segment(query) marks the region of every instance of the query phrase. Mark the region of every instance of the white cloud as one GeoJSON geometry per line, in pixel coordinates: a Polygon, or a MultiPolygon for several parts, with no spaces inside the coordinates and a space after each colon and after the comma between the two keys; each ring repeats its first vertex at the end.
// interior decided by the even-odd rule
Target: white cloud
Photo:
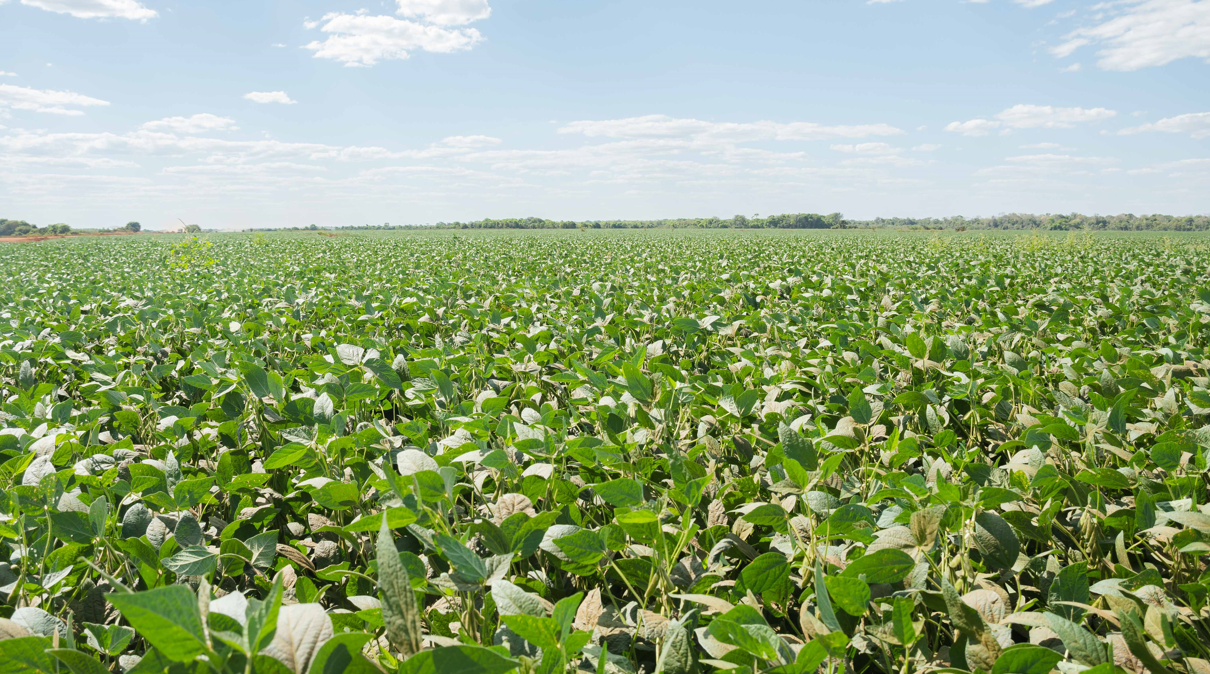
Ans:
{"type": "Polygon", "coordinates": [[[946,126],[946,130],[968,136],[983,136],[995,129],[1001,129],[1002,134],[1013,129],[1051,128],[1070,128],[1079,123],[1105,120],[1116,116],[1116,111],[1100,108],[1087,109],[1078,107],[1060,108],[1045,106],[1019,104],[996,114],[994,119],[975,119],[964,122],[953,122],[946,126]]]}
{"type": "Polygon", "coordinates": [[[463,25],[489,17],[492,12],[487,0],[396,0],[398,7],[397,14],[408,17],[419,17],[430,23],[441,25],[463,25]]]}
{"type": "Polygon", "coordinates": [[[1082,70],[1082,65],[1077,62],[1066,67],[1061,70],[1061,72],[1078,72],[1082,70]]]}
{"type": "Polygon", "coordinates": [[[847,153],[870,154],[893,154],[902,151],[901,148],[896,148],[885,142],[869,142],[871,143],[849,144],[834,144],[829,147],[833,150],[847,153]]]}
{"type": "Polygon", "coordinates": [[[475,28],[451,29],[385,16],[331,13],[324,16],[320,22],[309,22],[305,24],[308,28],[316,27],[330,35],[324,40],[311,42],[304,47],[315,52],[315,57],[333,59],[350,66],[373,66],[381,60],[404,59],[409,58],[409,51],[417,49],[437,53],[449,53],[470,49],[484,38],[475,28]]]}
{"type": "Polygon", "coordinates": [[[984,119],[973,119],[966,122],[952,122],[945,127],[945,131],[955,132],[965,136],[984,136],[1000,126],[1000,122],[984,119]]]}
{"type": "Polygon", "coordinates": [[[1210,111],[1200,113],[1191,113],[1163,119],[1153,123],[1147,123],[1140,126],[1126,128],[1119,131],[1119,135],[1128,135],[1142,132],[1155,131],[1171,133],[1188,133],[1195,139],[1210,138],[1210,111]]]}
{"type": "Polygon", "coordinates": [[[1046,154],[1028,155],[1008,157],[1004,160],[1023,165],[1052,168],[1080,165],[1102,165],[1115,163],[1117,159],[1101,157],[1082,157],[1070,155],[1046,154]]]}
{"type": "Polygon", "coordinates": [[[22,4],[58,13],[67,14],[77,18],[120,18],[144,21],[158,16],[157,12],[144,6],[135,0],[21,0],[22,4]]]}
{"type": "Polygon", "coordinates": [[[574,121],[558,129],[559,134],[580,134],[590,137],[637,139],[690,139],[719,142],[747,142],[761,140],[793,140],[802,141],[838,138],[862,138],[873,136],[901,134],[902,130],[886,124],[827,126],[809,122],[780,123],[768,121],[744,123],[723,123],[656,115],[608,120],[590,120],[574,121]]]}
{"type": "Polygon", "coordinates": [[[285,91],[274,91],[272,92],[252,92],[245,94],[243,98],[254,102],[263,104],[268,103],[293,104],[297,102],[289,98],[285,91]]]}
{"type": "Polygon", "coordinates": [[[453,148],[477,148],[501,144],[501,139],[483,135],[472,135],[470,136],[452,136],[444,138],[440,143],[453,148]]]}
{"type": "Polygon", "coordinates": [[[847,166],[856,166],[869,165],[873,166],[886,165],[897,167],[913,167],[924,166],[933,162],[930,160],[926,161],[912,158],[907,158],[894,154],[889,154],[877,156],[863,157],[845,160],[841,164],[847,166]]]}
{"type": "Polygon", "coordinates": [[[187,117],[178,116],[166,118],[156,121],[148,122],[142,125],[142,129],[152,131],[165,131],[184,134],[197,134],[215,131],[224,131],[237,130],[234,120],[207,113],[202,113],[187,117]]]}
{"type": "Polygon", "coordinates": [[[1053,1],[1054,0],[1013,0],[1015,4],[1017,4],[1029,8],[1034,8],[1043,6],[1053,1]]]}
{"type": "Polygon", "coordinates": [[[275,43],[271,45],[271,46],[275,48],[284,48],[287,46],[283,43],[275,43]]]}
{"type": "Polygon", "coordinates": [[[108,106],[109,102],[68,91],[38,90],[21,86],[0,84],[0,107],[7,107],[18,110],[28,110],[46,113],[74,116],[85,114],[77,107],[108,106]]]}
{"type": "Polygon", "coordinates": [[[922,144],[913,147],[912,150],[915,151],[931,152],[941,148],[943,146],[939,144],[922,144]]]}
{"type": "Polygon", "coordinates": [[[1079,123],[1105,120],[1117,116],[1115,111],[1102,108],[1087,109],[1077,107],[1065,108],[1057,108],[1050,106],[1026,105],[1016,105],[997,114],[996,118],[1007,127],[1019,129],[1030,128],[1069,128],[1079,123]]]}
{"type": "Polygon", "coordinates": [[[1032,186],[1037,188],[1056,189],[1063,187],[1062,182],[1077,176],[1094,176],[1094,169],[1103,172],[1104,168],[1116,163],[1117,159],[1102,157],[1082,157],[1073,155],[1048,153],[1007,157],[1004,164],[986,167],[975,171],[974,176],[1001,176],[991,182],[1003,185],[1017,183],[1021,187],[1032,186]]]}
{"type": "Polygon", "coordinates": [[[16,77],[17,75],[16,73],[12,72],[0,71],[0,77],[16,77]]]}
{"type": "Polygon", "coordinates": [[[1210,3],[1206,0],[1127,0],[1095,6],[1106,11],[1097,15],[1099,24],[1076,29],[1065,36],[1065,42],[1051,49],[1053,55],[1062,58],[1085,46],[1095,44],[1100,46],[1098,66],[1104,70],[1131,71],[1154,66],[1161,66],[1176,60],[1191,57],[1210,60],[1210,3]]]}

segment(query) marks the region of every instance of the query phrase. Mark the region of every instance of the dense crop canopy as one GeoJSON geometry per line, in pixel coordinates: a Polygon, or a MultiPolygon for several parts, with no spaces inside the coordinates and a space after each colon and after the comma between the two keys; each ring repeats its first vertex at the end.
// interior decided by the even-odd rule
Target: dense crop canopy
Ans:
{"type": "Polygon", "coordinates": [[[282,234],[0,244],[0,543],[0,666],[6,672],[376,672],[495,674],[586,670],[602,673],[921,671],[1210,673],[1210,505],[1206,480],[1210,433],[1210,252],[1205,237],[842,233],[569,233],[282,234]]]}

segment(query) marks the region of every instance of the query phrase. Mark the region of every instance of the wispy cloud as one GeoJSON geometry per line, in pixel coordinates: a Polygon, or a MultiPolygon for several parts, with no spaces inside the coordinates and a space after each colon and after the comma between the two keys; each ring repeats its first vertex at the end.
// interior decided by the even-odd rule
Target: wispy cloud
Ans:
{"type": "Polygon", "coordinates": [[[298,103],[292,99],[283,91],[273,91],[271,92],[251,92],[244,95],[245,99],[264,104],[268,103],[291,104],[298,103]]]}

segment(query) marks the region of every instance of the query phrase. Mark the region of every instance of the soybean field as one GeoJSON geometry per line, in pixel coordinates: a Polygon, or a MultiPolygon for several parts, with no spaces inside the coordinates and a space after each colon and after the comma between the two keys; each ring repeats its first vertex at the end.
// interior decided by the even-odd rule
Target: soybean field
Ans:
{"type": "Polygon", "coordinates": [[[773,673],[1210,674],[1210,496],[1207,492],[1210,415],[1210,236],[1200,234],[572,231],[533,232],[271,233],[135,236],[0,245],[0,673],[508,674],[773,673]]]}

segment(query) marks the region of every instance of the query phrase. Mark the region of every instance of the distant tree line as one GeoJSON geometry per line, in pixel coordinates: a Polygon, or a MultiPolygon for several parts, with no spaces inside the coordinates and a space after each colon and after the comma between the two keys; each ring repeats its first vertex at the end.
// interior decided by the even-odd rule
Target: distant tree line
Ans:
{"type": "Polygon", "coordinates": [[[1082,230],[1097,231],[1210,231],[1210,216],[1174,216],[1157,214],[1147,215],[1122,214],[1118,215],[1049,214],[1041,215],[1012,213],[982,218],[966,218],[959,216],[944,218],[882,218],[851,223],[855,226],[873,228],[941,230],[1039,230],[1062,231],[1082,230]]]}
{"type": "MultiPolygon", "coordinates": [[[[75,230],[70,225],[63,223],[58,223],[40,227],[22,220],[13,220],[0,218],[0,237],[51,236],[63,236],[75,233],[82,233],[82,230],[75,230]]],[[[119,231],[124,231],[136,233],[142,230],[140,223],[132,221],[121,227],[110,230],[85,230],[90,232],[119,231]]]]}
{"type": "MultiPolygon", "coordinates": [[[[514,229],[899,229],[964,231],[968,230],[1135,231],[1210,231],[1210,216],[1133,215],[1033,214],[1010,213],[990,217],[904,218],[878,218],[870,220],[847,220],[840,214],[795,213],[765,216],[748,216],[635,220],[593,220],[589,221],[551,220],[536,217],[491,219],[468,222],[439,222],[434,225],[373,225],[369,224],[336,227],[343,230],[463,229],[467,230],[514,229]]],[[[0,219],[0,237],[19,236],[64,235],[79,231],[61,223],[42,228],[24,221],[0,219]]],[[[274,228],[258,228],[259,231],[318,231],[332,228],[311,224],[303,227],[274,228]]],[[[133,221],[113,230],[89,230],[140,232],[141,224],[133,221]]],[[[185,232],[200,232],[199,225],[186,225],[185,232]]]]}
{"type": "MultiPolygon", "coordinates": [[[[649,229],[654,228],[677,229],[842,229],[853,225],[839,213],[825,215],[809,213],[768,216],[764,218],[739,215],[725,219],[716,217],[700,218],[638,220],[595,220],[591,221],[551,220],[533,217],[523,218],[487,219],[470,222],[439,222],[434,225],[393,225],[389,224],[342,226],[335,229],[355,230],[464,229],[649,229]]],[[[315,231],[327,228],[311,224],[303,227],[277,228],[285,231],[315,231]]]]}
{"type": "MultiPolygon", "coordinates": [[[[737,215],[731,218],[683,218],[679,219],[560,221],[532,217],[524,218],[488,219],[470,222],[439,222],[434,225],[362,225],[337,227],[344,230],[475,229],[812,229],[899,229],[964,231],[980,230],[1199,231],[1210,231],[1210,215],[1186,216],[1121,214],[1109,216],[1074,214],[1006,214],[990,217],[966,218],[962,216],[943,218],[879,218],[871,220],[847,220],[839,213],[827,214],[800,213],[773,215],[765,217],[737,215]]],[[[310,231],[328,229],[312,224],[305,227],[294,227],[288,229],[310,231]]]]}
{"type": "Polygon", "coordinates": [[[69,225],[61,223],[53,224],[40,228],[36,225],[20,220],[12,220],[0,218],[0,237],[52,235],[63,235],[70,234],[73,230],[69,225]]]}

